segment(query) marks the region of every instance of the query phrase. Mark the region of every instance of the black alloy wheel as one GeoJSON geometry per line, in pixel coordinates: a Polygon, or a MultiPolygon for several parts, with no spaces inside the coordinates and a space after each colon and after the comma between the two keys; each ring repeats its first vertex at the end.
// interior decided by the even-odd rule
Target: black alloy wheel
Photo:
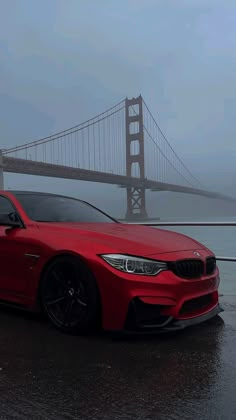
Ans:
{"type": "Polygon", "coordinates": [[[64,332],[72,334],[79,333],[86,333],[97,325],[99,320],[99,298],[97,286],[94,277],[85,265],[80,259],[72,256],[64,256],[56,259],[52,262],[46,270],[43,276],[40,291],[41,301],[44,311],[53,325],[57,328],[64,332]]]}

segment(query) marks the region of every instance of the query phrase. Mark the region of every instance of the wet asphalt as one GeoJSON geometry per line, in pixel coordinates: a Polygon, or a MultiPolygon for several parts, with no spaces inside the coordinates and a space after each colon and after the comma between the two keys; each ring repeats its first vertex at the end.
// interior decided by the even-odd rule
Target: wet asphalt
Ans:
{"type": "Polygon", "coordinates": [[[55,330],[45,321],[37,317],[16,311],[0,308],[1,345],[0,350],[0,419],[60,420],[83,419],[115,419],[159,419],[175,420],[182,419],[236,419],[236,296],[220,298],[225,312],[209,323],[176,333],[155,336],[117,338],[109,335],[101,335],[89,337],[74,337],[65,335],[55,330]]]}

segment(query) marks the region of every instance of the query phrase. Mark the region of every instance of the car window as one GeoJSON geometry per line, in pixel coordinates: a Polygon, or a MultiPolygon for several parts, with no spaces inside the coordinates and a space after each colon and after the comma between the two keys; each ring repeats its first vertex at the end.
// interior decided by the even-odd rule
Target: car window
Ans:
{"type": "Polygon", "coordinates": [[[16,194],[17,198],[23,207],[29,218],[32,220],[40,222],[65,222],[88,223],[114,223],[115,221],[107,215],[90,205],[82,201],[71,198],[57,196],[30,194],[16,194]]]}
{"type": "Polygon", "coordinates": [[[9,199],[6,198],[2,196],[0,196],[0,213],[5,214],[3,213],[8,213],[15,212],[14,206],[12,204],[9,200],[9,199]]]}

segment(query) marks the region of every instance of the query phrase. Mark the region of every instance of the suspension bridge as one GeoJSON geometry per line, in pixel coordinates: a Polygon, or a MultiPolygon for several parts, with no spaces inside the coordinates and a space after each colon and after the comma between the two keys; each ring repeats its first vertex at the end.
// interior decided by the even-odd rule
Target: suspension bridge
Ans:
{"type": "Polygon", "coordinates": [[[202,185],[188,169],[174,150],[163,133],[147,105],[140,94],[139,98],[125,99],[104,112],[78,125],[44,138],[0,151],[0,189],[4,189],[3,174],[5,172],[88,181],[116,185],[127,190],[127,209],[126,216],[127,220],[136,219],[144,219],[148,217],[146,207],[145,194],[146,190],[157,191],[170,191],[197,195],[217,199],[231,200],[231,198],[208,190],[202,185]]]}

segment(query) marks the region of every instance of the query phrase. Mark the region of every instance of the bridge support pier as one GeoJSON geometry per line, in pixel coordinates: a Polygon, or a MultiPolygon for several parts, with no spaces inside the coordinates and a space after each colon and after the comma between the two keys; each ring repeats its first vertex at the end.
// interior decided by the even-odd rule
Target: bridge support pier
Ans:
{"type": "Polygon", "coordinates": [[[0,190],[3,190],[4,188],[4,179],[3,164],[3,157],[2,150],[0,150],[0,190]]]}
{"type": "Polygon", "coordinates": [[[128,177],[133,177],[132,168],[135,163],[138,167],[139,173],[138,179],[140,179],[140,186],[131,186],[127,188],[127,203],[126,220],[146,219],[148,217],[146,207],[145,187],[141,185],[145,177],[144,172],[144,142],[142,98],[141,95],[139,97],[131,99],[126,98],[125,107],[126,131],[126,173],[128,177]]]}

